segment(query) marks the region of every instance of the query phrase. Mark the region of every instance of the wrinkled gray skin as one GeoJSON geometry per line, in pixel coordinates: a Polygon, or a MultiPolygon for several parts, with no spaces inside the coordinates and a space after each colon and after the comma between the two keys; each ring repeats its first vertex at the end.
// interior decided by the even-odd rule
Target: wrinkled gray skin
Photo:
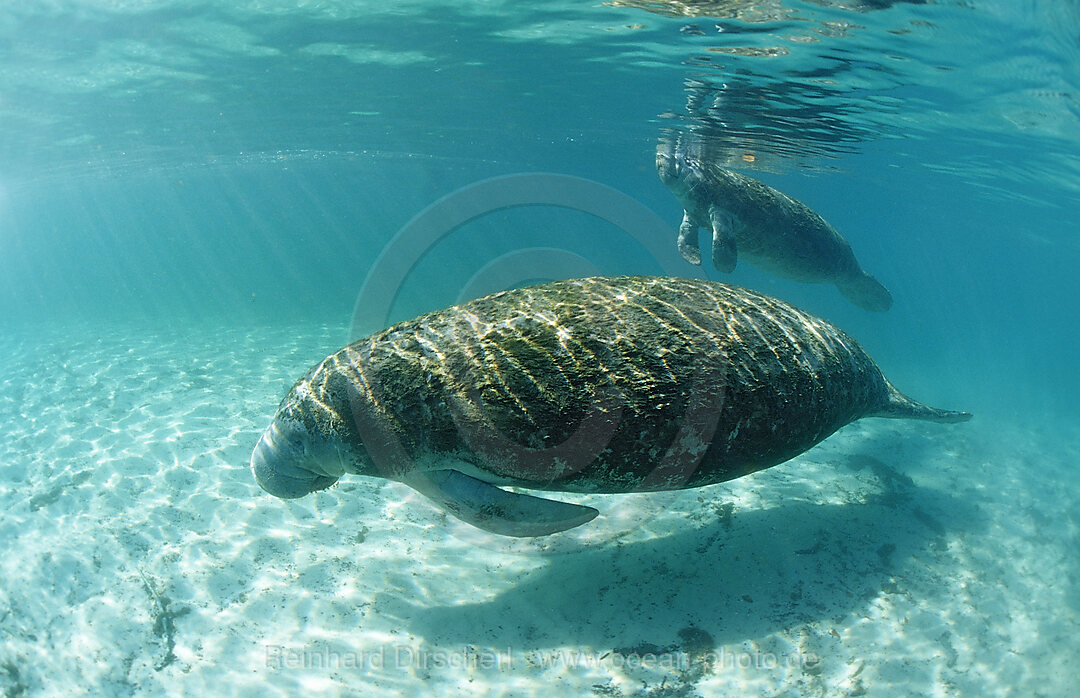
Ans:
{"type": "Polygon", "coordinates": [[[251,465],[257,482],[272,495],[293,499],[330,486],[347,472],[405,482],[463,521],[502,535],[540,536],[580,525],[598,515],[595,509],[502,490],[500,484],[564,492],[609,493],[693,488],[735,478],[791,459],[853,420],[868,416],[956,422],[971,415],[926,407],[898,393],[853,339],[828,323],[773,298],[724,284],[668,277],[596,277],[533,286],[500,293],[403,322],[343,348],[312,369],[292,387],[252,454],[251,465]]]}
{"type": "Polygon", "coordinates": [[[892,306],[892,297],[883,285],[861,269],[847,241],[818,214],[800,202],[756,180],[699,158],[692,147],[666,140],[658,144],[657,167],[660,178],[685,208],[678,239],[679,251],[686,260],[695,265],[701,264],[697,230],[704,228],[712,234],[712,263],[717,270],[727,273],[733,271],[740,256],[759,268],[795,281],[834,284],[849,301],[866,310],[884,312],[892,306]]]}

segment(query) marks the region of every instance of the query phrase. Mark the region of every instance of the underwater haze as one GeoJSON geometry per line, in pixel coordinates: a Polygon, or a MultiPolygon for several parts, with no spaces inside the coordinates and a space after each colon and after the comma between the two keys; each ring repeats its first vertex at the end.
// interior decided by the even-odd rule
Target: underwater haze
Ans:
{"type": "Polygon", "coordinates": [[[1080,2],[1062,1],[741,0],[568,2],[54,0],[0,5],[0,696],[242,694],[247,695],[947,696],[1070,695],[1080,683],[1080,142],[1080,2]],[[735,284],[777,297],[833,323],[855,338],[902,392],[925,404],[975,413],[964,425],[861,419],[789,462],[724,484],[676,492],[556,496],[601,510],[597,520],[555,536],[510,540],[469,528],[400,483],[348,475],[332,488],[291,501],[273,498],[253,480],[250,453],[291,384],[327,355],[379,327],[495,291],[554,279],[627,274],[690,276],[735,284]],[[675,244],[684,209],[656,174],[657,143],[692,139],[713,160],[808,204],[847,239],[861,264],[892,292],[892,309],[875,314],[851,304],[831,285],[794,282],[740,261],[732,274],[683,261],[675,244]]]}

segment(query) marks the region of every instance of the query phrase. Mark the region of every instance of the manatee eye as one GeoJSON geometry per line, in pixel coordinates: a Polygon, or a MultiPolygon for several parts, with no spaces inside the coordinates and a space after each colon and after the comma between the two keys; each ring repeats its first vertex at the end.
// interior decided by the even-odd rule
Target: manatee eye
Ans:
{"type": "Polygon", "coordinates": [[[290,425],[280,427],[278,432],[280,439],[280,443],[284,444],[293,451],[306,455],[305,440],[300,432],[290,425]]]}

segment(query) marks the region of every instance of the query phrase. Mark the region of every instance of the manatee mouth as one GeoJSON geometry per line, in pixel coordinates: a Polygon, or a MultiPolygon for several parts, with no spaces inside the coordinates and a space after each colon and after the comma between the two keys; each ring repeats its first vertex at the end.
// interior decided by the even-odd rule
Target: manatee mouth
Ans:
{"type": "Polygon", "coordinates": [[[311,492],[327,488],[334,484],[338,478],[317,472],[305,466],[314,465],[304,451],[303,445],[287,438],[287,430],[281,428],[276,419],[262,436],[253,451],[251,458],[251,466],[256,482],[268,493],[281,498],[289,499],[301,497],[311,492]]]}

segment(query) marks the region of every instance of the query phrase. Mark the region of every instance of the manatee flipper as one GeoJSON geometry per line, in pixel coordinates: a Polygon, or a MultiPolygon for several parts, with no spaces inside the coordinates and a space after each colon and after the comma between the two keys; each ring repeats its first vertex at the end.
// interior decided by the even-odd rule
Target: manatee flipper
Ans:
{"type": "Polygon", "coordinates": [[[883,312],[889,310],[893,302],[891,294],[881,283],[868,273],[860,271],[858,275],[836,283],[837,289],[851,302],[857,306],[870,311],[883,312]]]}
{"type": "Polygon", "coordinates": [[[436,503],[447,512],[467,523],[495,534],[519,537],[541,536],[563,531],[591,521],[600,512],[593,508],[509,492],[452,469],[412,473],[402,481],[436,503]]]}
{"type": "Polygon", "coordinates": [[[684,212],[684,216],[680,227],[678,239],[678,248],[680,253],[685,260],[694,265],[701,265],[701,258],[698,237],[698,230],[699,226],[693,222],[688,212],[684,212]]]}
{"type": "Polygon", "coordinates": [[[721,272],[728,273],[734,271],[737,263],[737,249],[734,235],[733,222],[730,215],[716,206],[709,206],[710,225],[712,233],[712,260],[714,268],[721,272]]]}

